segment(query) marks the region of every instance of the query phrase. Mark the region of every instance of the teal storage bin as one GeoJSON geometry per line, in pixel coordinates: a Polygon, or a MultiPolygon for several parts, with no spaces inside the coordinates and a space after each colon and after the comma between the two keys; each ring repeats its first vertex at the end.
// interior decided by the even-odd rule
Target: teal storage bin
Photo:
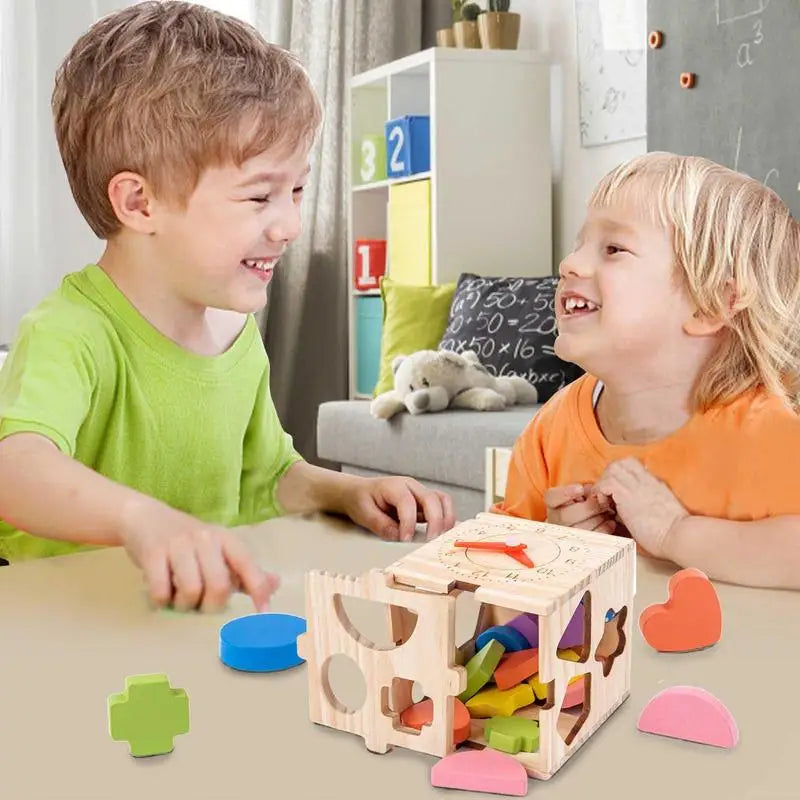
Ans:
{"type": "Polygon", "coordinates": [[[382,298],[378,296],[356,297],[355,337],[356,341],[356,390],[358,394],[371,395],[378,380],[379,373],[382,323],[382,298]]]}

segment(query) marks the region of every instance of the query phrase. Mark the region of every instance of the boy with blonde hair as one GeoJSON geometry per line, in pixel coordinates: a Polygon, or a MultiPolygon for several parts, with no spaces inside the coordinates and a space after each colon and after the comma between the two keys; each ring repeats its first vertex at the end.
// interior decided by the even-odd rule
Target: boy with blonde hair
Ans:
{"type": "Polygon", "coordinates": [[[651,152],[611,171],[595,189],[575,249],[561,262],[557,295],[558,355],[583,367],[587,374],[558,393],[542,408],[515,444],[505,500],[494,509],[504,513],[607,533],[629,533],[646,553],[705,571],[711,578],[748,585],[800,588],[800,499],[795,462],[800,445],[800,226],[777,195],[757,181],[701,158],[651,152]]]}
{"type": "Polygon", "coordinates": [[[52,100],[58,143],[75,200],[91,228],[107,244],[99,262],[66,277],[60,288],[25,317],[0,378],[0,555],[11,561],[74,551],[84,545],[123,545],[141,570],[153,601],[181,608],[220,608],[232,590],[242,586],[262,610],[278,581],[257,567],[229,526],[258,522],[285,512],[324,510],[341,513],[384,537],[411,539],[417,521],[427,521],[429,537],[455,524],[450,499],[407,478],[367,479],[324,470],[304,463],[281,428],[269,391],[269,365],[253,314],[266,303],[266,288],[284,250],[300,233],[299,207],[309,167],[309,152],[321,120],[320,106],[303,68],[291,54],[264,41],[252,27],[236,19],[184,2],[142,2],[99,20],[74,46],[57,73],[52,100]]]}

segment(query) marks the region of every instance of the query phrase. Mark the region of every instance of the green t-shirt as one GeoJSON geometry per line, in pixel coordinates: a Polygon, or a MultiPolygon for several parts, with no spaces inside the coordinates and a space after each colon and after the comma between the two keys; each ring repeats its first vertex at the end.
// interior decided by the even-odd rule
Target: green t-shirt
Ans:
{"type": "MultiPolygon", "coordinates": [[[[225,353],[211,358],[190,353],[161,334],[142,317],[99,266],[91,265],[66,277],[59,288],[23,318],[14,345],[0,373],[0,440],[16,432],[36,432],[53,441],[60,450],[105,476],[207,521],[229,526],[260,521],[281,514],[275,494],[276,483],[289,466],[301,458],[281,426],[270,395],[268,361],[254,317],[250,316],[238,338],[225,353]]],[[[82,550],[82,545],[33,537],[0,520],[0,556],[12,561],[82,550]]],[[[42,476],[42,502],[46,502],[48,476],[42,476]]]]}

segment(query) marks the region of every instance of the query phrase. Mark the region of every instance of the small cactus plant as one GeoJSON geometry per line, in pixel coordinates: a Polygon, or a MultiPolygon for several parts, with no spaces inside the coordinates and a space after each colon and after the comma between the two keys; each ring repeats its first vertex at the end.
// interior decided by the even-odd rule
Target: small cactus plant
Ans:
{"type": "Polygon", "coordinates": [[[462,20],[462,8],[464,4],[464,0],[451,0],[452,12],[452,18],[453,24],[462,20]]]}
{"type": "Polygon", "coordinates": [[[463,5],[461,9],[461,13],[463,21],[475,21],[481,12],[481,8],[474,2],[470,2],[463,5]]]}
{"type": "Polygon", "coordinates": [[[489,11],[494,12],[508,12],[510,8],[510,0],[489,0],[489,11]]]}

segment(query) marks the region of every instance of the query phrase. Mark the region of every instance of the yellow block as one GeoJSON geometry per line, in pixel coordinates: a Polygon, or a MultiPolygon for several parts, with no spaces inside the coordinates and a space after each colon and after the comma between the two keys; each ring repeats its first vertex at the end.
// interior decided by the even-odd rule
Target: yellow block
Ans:
{"type": "Polygon", "coordinates": [[[471,717],[482,718],[497,716],[510,717],[517,710],[534,702],[534,691],[528,683],[522,683],[510,689],[502,690],[496,688],[480,691],[465,704],[471,717]]]}
{"type": "MultiPolygon", "coordinates": [[[[531,687],[537,700],[543,701],[547,699],[547,686],[540,682],[538,673],[528,679],[528,683],[531,687]]],[[[568,686],[582,679],[583,675],[578,675],[568,681],[568,686]]]]}
{"type": "Polygon", "coordinates": [[[388,217],[388,273],[393,280],[406,284],[417,285],[431,285],[431,230],[430,179],[390,185],[389,190],[388,217]]]}
{"type": "Polygon", "coordinates": [[[560,659],[573,662],[580,662],[580,654],[571,649],[565,649],[563,650],[558,650],[557,654],[560,659]]]}
{"type": "Polygon", "coordinates": [[[538,673],[528,680],[528,682],[537,700],[547,700],[547,686],[541,683],[539,679],[538,673]]]}

